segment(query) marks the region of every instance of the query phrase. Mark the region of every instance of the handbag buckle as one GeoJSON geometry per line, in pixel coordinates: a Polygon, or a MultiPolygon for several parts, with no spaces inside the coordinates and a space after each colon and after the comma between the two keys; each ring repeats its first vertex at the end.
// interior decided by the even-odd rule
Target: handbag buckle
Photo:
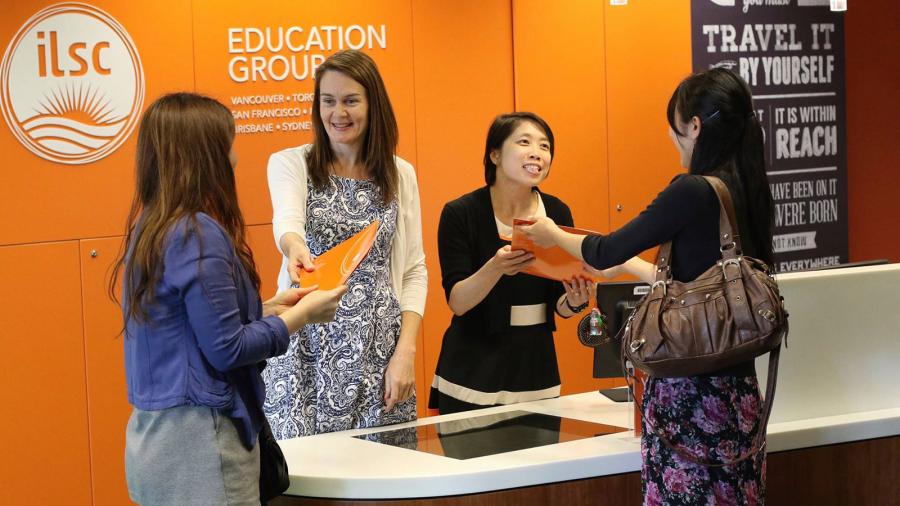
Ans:
{"type": "Polygon", "coordinates": [[[651,292],[653,292],[658,286],[662,286],[663,292],[663,297],[665,297],[667,293],[667,287],[668,281],[662,280],[658,280],[660,281],[654,281],[652,285],[651,286],[651,292]]]}
{"type": "Polygon", "coordinates": [[[770,322],[774,322],[776,320],[776,316],[775,312],[769,309],[760,309],[759,311],[758,309],[758,314],[768,321],[770,322]]]}
{"type": "Polygon", "coordinates": [[[740,268],[740,263],[741,257],[726,259],[719,262],[721,268],[724,276],[727,278],[726,268],[728,265],[732,265],[736,266],[740,268]]]}
{"type": "Polygon", "coordinates": [[[633,354],[634,353],[645,343],[645,338],[641,338],[638,340],[632,341],[629,345],[630,350],[633,354]]]}

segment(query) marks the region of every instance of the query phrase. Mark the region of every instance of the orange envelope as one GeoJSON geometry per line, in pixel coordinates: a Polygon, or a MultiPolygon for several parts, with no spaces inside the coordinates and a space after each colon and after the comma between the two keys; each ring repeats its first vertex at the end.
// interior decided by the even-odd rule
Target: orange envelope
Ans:
{"type": "Polygon", "coordinates": [[[318,289],[329,290],[345,283],[353,272],[366,256],[374,242],[380,224],[380,220],[375,220],[353,236],[314,259],[315,270],[311,272],[301,271],[301,286],[307,286],[318,285],[318,289]]]}
{"type": "MultiPolygon", "coordinates": [[[[558,246],[543,248],[533,243],[520,229],[520,225],[530,225],[535,222],[529,220],[513,219],[513,234],[511,240],[511,249],[516,250],[525,250],[531,252],[535,255],[535,260],[530,267],[521,272],[559,281],[567,281],[576,277],[580,277],[596,281],[598,280],[585,271],[583,261],[573,256],[558,246]]],[[[585,235],[598,233],[593,231],[564,226],[560,226],[564,231],[575,234],[585,235]]]]}

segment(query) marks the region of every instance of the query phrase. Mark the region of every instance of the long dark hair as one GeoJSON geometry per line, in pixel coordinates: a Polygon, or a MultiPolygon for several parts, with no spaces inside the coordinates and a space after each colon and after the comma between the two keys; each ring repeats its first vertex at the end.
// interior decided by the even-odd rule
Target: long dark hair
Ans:
{"type": "Polygon", "coordinates": [[[513,133],[523,121],[529,121],[542,130],[548,139],[551,158],[551,164],[555,150],[555,142],[553,133],[548,123],[534,112],[514,112],[497,116],[492,123],[487,134],[483,161],[485,182],[489,187],[496,182],[496,165],[491,158],[491,153],[496,150],[500,150],[503,144],[513,133]]]}
{"type": "Polygon", "coordinates": [[[213,218],[225,229],[235,246],[240,261],[257,289],[260,281],[251,251],[246,241],[243,216],[238,205],[234,173],[229,155],[234,137],[234,120],[228,109],[214,99],[190,93],[175,93],[159,97],[144,113],[138,132],[135,171],[136,189],[126,223],[126,235],[108,287],[110,297],[116,301],[115,291],[120,274],[124,268],[123,298],[126,302],[125,317],[145,321],[148,316],[147,308],[155,302],[155,286],[161,275],[163,246],[169,231],[179,219],[188,218],[189,233],[197,233],[196,213],[204,212],[213,218]]]}
{"type": "Polygon", "coordinates": [[[752,242],[758,250],[757,256],[768,264],[773,265],[772,237],[774,226],[774,205],[767,179],[762,127],[754,111],[750,88],[738,75],[726,69],[717,68],[689,76],[680,83],[669,100],[667,114],[669,125],[678,136],[684,136],[677,124],[689,122],[695,116],[700,119],[702,126],[694,147],[689,169],[690,174],[720,176],[732,190],[736,204],[741,203],[745,209],[752,242]]]}
{"type": "Polygon", "coordinates": [[[328,182],[330,165],[335,160],[326,130],[320,115],[320,87],[321,79],[326,72],[330,71],[342,73],[360,84],[366,91],[368,107],[367,127],[361,152],[361,159],[381,192],[383,202],[388,203],[396,197],[399,177],[394,157],[399,137],[397,125],[392,106],[383,81],[374,60],[366,54],[357,50],[344,50],[333,54],[316,69],[313,107],[311,119],[314,127],[315,137],[312,149],[307,153],[306,158],[309,175],[314,186],[321,188],[328,182]]]}

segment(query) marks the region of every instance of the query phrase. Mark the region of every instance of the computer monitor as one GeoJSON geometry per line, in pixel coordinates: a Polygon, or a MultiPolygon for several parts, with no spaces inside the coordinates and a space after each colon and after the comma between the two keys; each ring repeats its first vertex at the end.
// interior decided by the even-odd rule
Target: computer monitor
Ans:
{"type": "MultiPolygon", "coordinates": [[[[605,282],[597,284],[597,306],[604,316],[609,336],[617,336],[621,327],[628,318],[638,302],[648,292],[651,286],[646,283],[633,281],[635,282],[605,282]]],[[[619,340],[613,338],[612,342],[601,345],[594,349],[593,378],[615,378],[624,376],[621,363],[621,349],[619,340]]]]}

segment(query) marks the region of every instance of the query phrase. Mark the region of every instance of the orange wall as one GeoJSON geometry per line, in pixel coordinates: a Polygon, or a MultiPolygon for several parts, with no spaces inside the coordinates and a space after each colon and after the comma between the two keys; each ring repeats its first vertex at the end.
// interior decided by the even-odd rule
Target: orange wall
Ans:
{"type": "MultiPolygon", "coordinates": [[[[437,222],[444,203],[483,184],[481,158],[486,130],[495,115],[512,110],[535,110],[549,121],[557,136],[557,155],[545,189],[567,201],[579,226],[608,232],[635,216],[678,170],[676,155],[667,138],[664,111],[672,87],[691,70],[689,3],[633,0],[623,8],[598,0],[466,0],[462,1],[402,0],[307,2],[295,21],[290,12],[294,2],[282,0],[261,11],[253,3],[211,0],[141,2],[93,1],[125,25],[140,48],[148,85],[147,104],[162,92],[191,88],[223,98],[236,91],[219,71],[222,62],[213,58],[224,26],[237,22],[258,24],[355,19],[391,23],[391,51],[375,55],[386,78],[401,128],[400,154],[416,166],[422,199],[423,231],[430,280],[426,314],[418,344],[416,379],[421,416],[450,314],[441,288],[436,239],[437,222]]],[[[5,312],[0,354],[13,358],[0,372],[0,405],[15,406],[16,415],[0,417],[0,431],[19,438],[0,463],[0,504],[127,504],[123,472],[124,425],[130,411],[125,396],[119,312],[104,293],[106,275],[121,242],[121,227],[131,193],[134,136],[108,158],[87,166],[58,166],[36,158],[19,145],[6,127],[0,127],[0,144],[5,160],[0,196],[0,302],[5,312]],[[54,486],[46,487],[45,476],[54,476],[54,486]]],[[[848,155],[851,259],[900,258],[900,242],[891,226],[898,216],[893,190],[898,187],[896,128],[886,126],[900,102],[892,96],[900,86],[897,67],[871,48],[897,47],[898,4],[885,0],[852,3],[847,22],[848,155]]],[[[265,181],[265,161],[272,150],[309,141],[308,132],[261,139],[243,136],[237,140],[239,192],[266,295],[272,292],[280,262],[269,227],[271,212],[265,181]]],[[[591,379],[592,354],[575,341],[574,319],[560,323],[556,339],[564,393],[585,391],[617,383],[591,379]]],[[[7,41],[27,17],[51,2],[34,0],[10,4],[0,22],[0,37],[7,41]]]]}
{"type": "Polygon", "coordinates": [[[422,381],[417,381],[419,412],[423,413],[438,357],[443,334],[451,318],[441,286],[437,247],[437,227],[443,204],[483,184],[481,161],[486,130],[494,116],[513,109],[512,23],[509,2],[502,0],[470,0],[452,3],[415,0],[413,4],[413,37],[415,45],[416,106],[419,180],[423,221],[423,236],[429,279],[429,289],[423,325],[425,337],[417,354],[422,381]],[[465,32],[478,36],[461,36],[460,27],[465,27],[465,32]]]}
{"type": "Polygon", "coordinates": [[[900,134],[896,119],[900,116],[900,59],[897,52],[900,44],[900,3],[895,0],[868,0],[851,3],[845,16],[847,136],[849,251],[851,261],[858,261],[885,258],[892,262],[900,262],[900,236],[897,232],[897,224],[900,220],[900,201],[897,197],[900,186],[900,150],[897,145],[900,134]]]}
{"type": "Polygon", "coordinates": [[[690,2],[671,2],[666,9],[660,9],[657,1],[634,1],[625,6],[606,6],[607,77],[609,112],[608,142],[610,171],[609,180],[609,202],[610,228],[619,228],[645,208],[655,196],[681,170],[675,149],[668,140],[668,126],[665,115],[668,100],[676,84],[691,72],[690,19],[690,2]]]}
{"type": "MultiPolygon", "coordinates": [[[[0,428],[7,440],[0,464],[0,504],[91,504],[91,482],[85,373],[79,248],[77,242],[55,242],[23,246],[0,247],[0,305],[4,313],[0,342],[0,355],[5,359],[0,371],[0,403],[3,407],[0,428]]],[[[118,431],[124,435],[124,425],[118,431]]]]}
{"type": "MultiPolygon", "coordinates": [[[[541,189],[559,197],[570,206],[576,226],[594,230],[607,231],[609,227],[607,200],[608,172],[606,141],[607,125],[606,67],[604,59],[595,56],[604,54],[604,4],[593,0],[559,2],[551,10],[543,0],[515,0],[513,4],[513,35],[516,109],[535,111],[547,120],[554,132],[557,144],[550,174],[541,189]]],[[[586,391],[593,388],[611,386],[610,381],[601,382],[592,380],[593,352],[581,346],[576,337],[578,316],[565,320],[558,318],[555,342],[564,394],[586,391]]]]}
{"type": "Polygon", "coordinates": [[[85,379],[90,448],[91,487],[95,504],[126,504],[128,500],[127,491],[123,482],[125,433],[124,429],[131,411],[122,395],[126,390],[123,343],[120,333],[122,323],[119,308],[108,301],[106,290],[110,269],[123,242],[121,237],[82,240],[78,246],[78,256],[80,264],[81,293],[84,333],[85,379]]]}

